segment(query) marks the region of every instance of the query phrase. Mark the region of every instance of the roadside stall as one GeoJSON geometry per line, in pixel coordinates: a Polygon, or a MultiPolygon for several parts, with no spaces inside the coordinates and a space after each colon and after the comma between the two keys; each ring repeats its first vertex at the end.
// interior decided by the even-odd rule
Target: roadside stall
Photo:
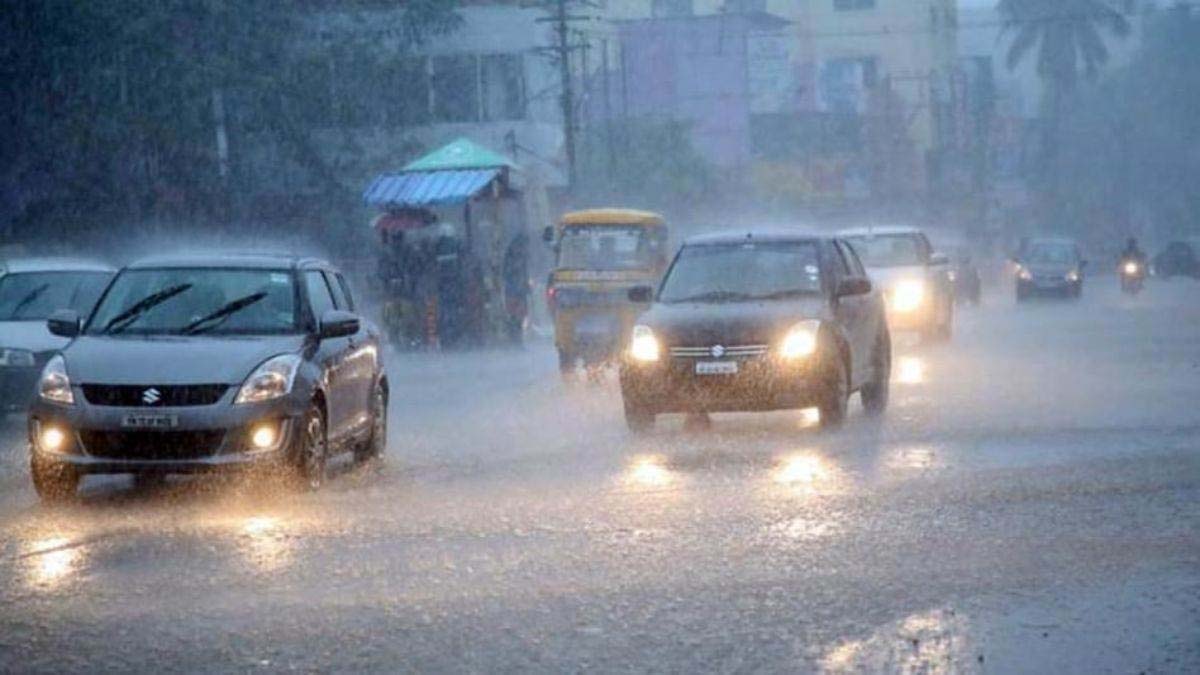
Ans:
{"type": "Polygon", "coordinates": [[[511,184],[516,167],[510,160],[463,137],[408,164],[400,171],[378,175],[363,194],[365,203],[382,211],[373,223],[380,245],[376,278],[384,299],[384,321],[395,345],[408,348],[453,348],[519,340],[527,314],[529,289],[527,233],[520,192],[511,184]]]}

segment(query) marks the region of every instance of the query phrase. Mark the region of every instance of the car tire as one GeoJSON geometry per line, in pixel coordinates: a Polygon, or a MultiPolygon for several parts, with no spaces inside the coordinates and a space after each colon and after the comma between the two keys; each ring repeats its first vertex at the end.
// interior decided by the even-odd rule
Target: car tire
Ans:
{"type": "Polygon", "coordinates": [[[75,498],[81,477],[77,471],[72,467],[63,463],[35,458],[31,460],[30,466],[32,481],[36,492],[43,503],[49,505],[67,503],[75,498]]]}
{"type": "Polygon", "coordinates": [[[863,386],[859,393],[866,414],[873,417],[883,414],[888,406],[890,393],[891,359],[891,342],[889,333],[885,330],[879,333],[872,355],[872,362],[873,372],[872,381],[863,386]]]}
{"type": "Polygon", "coordinates": [[[559,370],[564,380],[570,380],[576,375],[577,369],[577,359],[576,355],[566,349],[560,348],[558,352],[559,370]]]}
{"type": "Polygon", "coordinates": [[[821,430],[833,430],[841,427],[846,419],[849,395],[848,374],[844,359],[837,352],[827,355],[822,387],[817,406],[819,413],[819,423],[821,430]]]}
{"type": "Polygon", "coordinates": [[[328,456],[328,443],[325,423],[326,417],[320,405],[314,400],[302,420],[294,444],[294,449],[289,467],[294,483],[299,490],[312,492],[320,489],[325,482],[328,456]]]}
{"type": "Polygon", "coordinates": [[[370,402],[371,412],[371,434],[356,450],[355,459],[361,462],[371,461],[381,459],[386,452],[387,436],[387,395],[382,382],[377,382],[374,388],[370,402]]]}
{"type": "Polygon", "coordinates": [[[657,416],[645,406],[636,402],[624,400],[624,414],[627,426],[632,433],[639,434],[648,432],[654,428],[657,416]]]}

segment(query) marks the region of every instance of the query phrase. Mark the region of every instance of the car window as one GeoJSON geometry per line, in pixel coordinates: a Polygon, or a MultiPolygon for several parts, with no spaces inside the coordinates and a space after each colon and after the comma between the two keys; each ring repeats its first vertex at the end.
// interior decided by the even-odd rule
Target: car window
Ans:
{"type": "Polygon", "coordinates": [[[328,272],[324,272],[325,281],[331,291],[336,309],[347,311],[352,311],[351,304],[345,293],[344,286],[338,282],[333,273],[328,272]]]}
{"type": "Polygon", "coordinates": [[[833,241],[833,248],[836,253],[835,256],[837,263],[836,267],[839,274],[843,277],[850,277],[855,275],[853,267],[849,261],[849,257],[840,241],[833,241]]]}
{"type": "Polygon", "coordinates": [[[85,316],[90,312],[112,275],[101,272],[43,272],[15,273],[0,277],[0,321],[43,321],[55,311],[62,309],[72,309],[85,316]]]}
{"type": "Polygon", "coordinates": [[[854,249],[847,242],[839,241],[838,244],[845,255],[847,261],[850,265],[852,273],[856,276],[861,277],[866,277],[867,275],[865,268],[854,249]]]}
{"type": "Polygon", "coordinates": [[[349,284],[341,273],[337,273],[336,275],[337,282],[347,303],[347,307],[348,311],[355,311],[355,303],[351,289],[349,284]]]}
{"type": "Polygon", "coordinates": [[[308,271],[303,274],[304,281],[314,322],[319,320],[325,313],[336,308],[331,292],[323,274],[318,271],[308,271]]]}

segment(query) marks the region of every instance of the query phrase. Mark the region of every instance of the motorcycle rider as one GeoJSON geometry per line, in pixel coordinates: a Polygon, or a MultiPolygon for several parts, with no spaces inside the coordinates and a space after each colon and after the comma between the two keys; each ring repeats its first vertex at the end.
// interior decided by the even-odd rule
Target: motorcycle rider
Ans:
{"type": "Polygon", "coordinates": [[[1136,238],[1130,237],[1127,241],[1125,249],[1122,252],[1120,258],[1122,269],[1127,262],[1133,262],[1137,263],[1140,269],[1144,268],[1146,259],[1145,255],[1138,246],[1136,238]]]}

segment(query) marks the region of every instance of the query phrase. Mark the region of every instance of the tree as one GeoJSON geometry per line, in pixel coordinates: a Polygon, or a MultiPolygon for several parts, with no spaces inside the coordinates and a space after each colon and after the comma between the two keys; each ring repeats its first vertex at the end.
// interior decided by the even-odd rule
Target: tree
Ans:
{"type": "Polygon", "coordinates": [[[1043,214],[1053,222],[1060,219],[1058,162],[1061,126],[1064,122],[1066,101],[1075,90],[1081,75],[1093,79],[1110,56],[1103,35],[1110,34],[1121,39],[1129,34],[1130,28],[1127,18],[1107,0],[999,0],[997,9],[1004,23],[1004,32],[1014,34],[1006,56],[1007,65],[1010,70],[1036,52],[1036,66],[1045,90],[1044,109],[1043,162],[1045,197],[1049,203],[1043,214]]]}

